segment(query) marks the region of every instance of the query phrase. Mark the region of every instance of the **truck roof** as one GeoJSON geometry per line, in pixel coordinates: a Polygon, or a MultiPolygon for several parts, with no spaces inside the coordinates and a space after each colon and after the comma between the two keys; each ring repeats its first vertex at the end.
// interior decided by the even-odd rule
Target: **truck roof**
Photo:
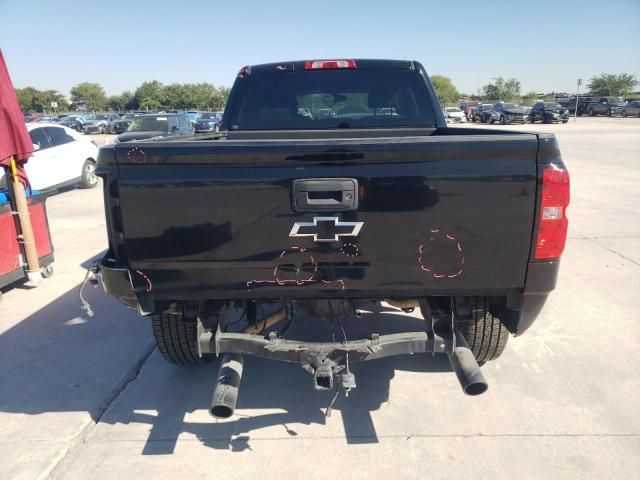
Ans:
{"type": "MultiPolygon", "coordinates": [[[[243,70],[248,74],[269,73],[279,71],[293,71],[305,69],[305,63],[309,61],[328,60],[334,59],[309,59],[307,60],[289,61],[245,66],[243,70]]],[[[355,63],[357,69],[371,69],[408,70],[415,69],[415,65],[414,61],[406,60],[372,59],[347,59],[355,63]]],[[[340,57],[338,60],[348,60],[340,57]]]]}

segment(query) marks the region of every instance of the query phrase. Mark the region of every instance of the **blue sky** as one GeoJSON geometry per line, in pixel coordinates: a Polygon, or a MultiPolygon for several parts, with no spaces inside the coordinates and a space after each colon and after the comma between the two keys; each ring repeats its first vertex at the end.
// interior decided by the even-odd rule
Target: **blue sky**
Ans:
{"type": "Polygon", "coordinates": [[[586,80],[597,73],[631,73],[640,77],[640,0],[578,1],[462,1],[342,0],[250,2],[138,0],[79,1],[0,0],[0,41],[15,87],[54,88],[67,95],[71,86],[83,81],[101,82],[109,95],[133,89],[143,81],[154,79],[164,82],[209,82],[218,85],[231,85],[239,68],[246,64],[313,58],[404,58],[422,61],[429,73],[449,76],[460,91],[472,93],[496,76],[519,78],[523,91],[574,91],[577,77],[586,80]]]}

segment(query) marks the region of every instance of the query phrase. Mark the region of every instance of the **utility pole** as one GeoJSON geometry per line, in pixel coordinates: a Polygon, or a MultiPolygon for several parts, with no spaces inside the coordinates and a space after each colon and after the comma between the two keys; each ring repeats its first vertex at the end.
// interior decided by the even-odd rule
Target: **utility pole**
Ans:
{"type": "Polygon", "coordinates": [[[579,89],[582,82],[582,79],[578,79],[577,82],[577,87],[575,103],[574,114],[574,124],[576,121],[577,115],[577,111],[579,99],[579,89]]]}

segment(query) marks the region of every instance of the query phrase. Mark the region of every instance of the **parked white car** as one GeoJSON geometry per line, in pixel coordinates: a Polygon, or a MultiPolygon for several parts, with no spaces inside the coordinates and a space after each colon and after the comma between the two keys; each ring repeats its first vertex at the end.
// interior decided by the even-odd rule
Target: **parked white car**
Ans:
{"type": "MultiPolygon", "coordinates": [[[[36,150],[25,165],[26,172],[32,188],[38,190],[57,188],[79,182],[82,188],[94,188],[98,182],[98,178],[95,173],[98,148],[90,139],[71,129],[59,125],[36,123],[31,123],[26,125],[36,150]]],[[[0,172],[0,185],[5,183],[4,173],[0,172]]]]}
{"type": "Polygon", "coordinates": [[[458,123],[467,121],[464,112],[460,108],[454,107],[445,107],[443,111],[447,123],[452,122],[458,123]]]}

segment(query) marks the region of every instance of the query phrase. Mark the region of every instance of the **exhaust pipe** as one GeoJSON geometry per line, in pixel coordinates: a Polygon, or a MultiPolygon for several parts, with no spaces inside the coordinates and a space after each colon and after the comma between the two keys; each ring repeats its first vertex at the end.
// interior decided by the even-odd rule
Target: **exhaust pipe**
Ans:
{"type": "Polygon", "coordinates": [[[460,331],[456,328],[455,333],[455,348],[453,352],[448,354],[448,358],[465,394],[472,396],[483,394],[488,389],[488,385],[473,354],[469,348],[464,337],[460,331]]]}
{"type": "MultiPolygon", "coordinates": [[[[227,354],[223,356],[215,387],[209,412],[213,417],[223,419],[231,417],[234,413],[237,400],[239,387],[242,377],[244,362],[243,356],[239,354],[227,354]]],[[[249,326],[242,333],[256,335],[263,332],[268,328],[286,318],[290,310],[286,306],[280,310],[269,315],[256,323],[249,326]]]]}
{"type": "Polygon", "coordinates": [[[213,394],[211,406],[209,412],[213,417],[223,419],[231,417],[234,413],[237,400],[239,387],[242,377],[244,361],[242,355],[236,354],[226,354],[222,359],[221,367],[219,371],[215,388],[213,394]]]}

